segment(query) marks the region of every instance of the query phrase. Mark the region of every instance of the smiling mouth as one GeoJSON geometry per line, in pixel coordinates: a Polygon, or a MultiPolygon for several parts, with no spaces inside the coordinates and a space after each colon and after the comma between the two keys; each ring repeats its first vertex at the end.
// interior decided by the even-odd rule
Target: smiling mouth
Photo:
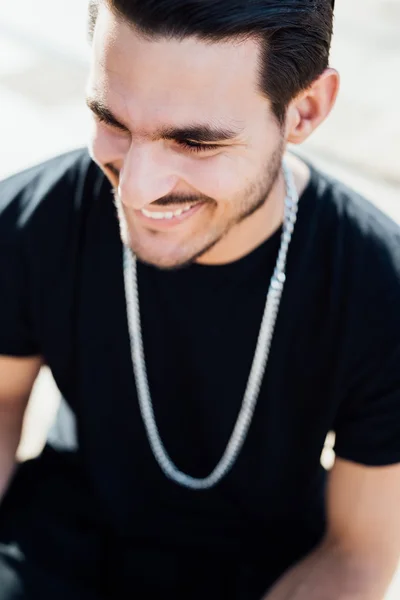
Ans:
{"type": "Polygon", "coordinates": [[[162,219],[170,220],[176,217],[178,217],[187,212],[191,210],[195,205],[189,205],[185,207],[174,211],[160,211],[160,212],[145,210],[147,209],[142,209],[141,212],[144,216],[154,220],[164,220],[162,219]]]}
{"type": "Polygon", "coordinates": [[[158,227],[166,227],[176,225],[186,220],[199,211],[206,203],[204,202],[198,202],[194,204],[187,205],[173,211],[169,210],[159,211],[152,211],[145,209],[137,210],[135,211],[138,217],[149,225],[151,223],[152,226],[156,225],[158,227]]]}

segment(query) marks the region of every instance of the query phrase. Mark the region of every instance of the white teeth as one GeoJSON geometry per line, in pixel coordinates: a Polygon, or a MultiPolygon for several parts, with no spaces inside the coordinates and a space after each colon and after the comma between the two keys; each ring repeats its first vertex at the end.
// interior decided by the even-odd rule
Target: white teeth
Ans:
{"type": "Polygon", "coordinates": [[[142,214],[147,217],[155,220],[170,219],[177,217],[188,211],[193,207],[189,206],[183,209],[179,209],[173,212],[157,212],[149,211],[145,209],[141,209],[142,214]]]}

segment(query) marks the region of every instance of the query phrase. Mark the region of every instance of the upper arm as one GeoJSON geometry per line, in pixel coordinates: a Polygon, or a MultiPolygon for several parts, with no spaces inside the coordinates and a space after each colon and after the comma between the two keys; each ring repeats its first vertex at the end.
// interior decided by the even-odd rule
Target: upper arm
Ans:
{"type": "Polygon", "coordinates": [[[400,554],[400,302],[400,234],[396,225],[381,227],[372,219],[364,224],[362,251],[348,252],[348,258],[359,257],[354,263],[353,278],[356,286],[348,303],[346,341],[341,347],[340,402],[334,425],[336,436],[336,462],[329,475],[326,498],[327,506],[327,540],[358,565],[367,566],[380,581],[382,590],[388,586],[398,565],[400,554]]]}
{"type": "Polygon", "coordinates": [[[33,386],[43,362],[40,356],[21,358],[6,356],[0,356],[0,409],[4,408],[24,411],[30,395],[33,386]]]}
{"type": "Polygon", "coordinates": [[[382,467],[369,467],[338,458],[329,476],[327,491],[327,537],[345,552],[378,567],[383,578],[387,577],[387,586],[396,570],[400,555],[400,464],[382,467]]]}

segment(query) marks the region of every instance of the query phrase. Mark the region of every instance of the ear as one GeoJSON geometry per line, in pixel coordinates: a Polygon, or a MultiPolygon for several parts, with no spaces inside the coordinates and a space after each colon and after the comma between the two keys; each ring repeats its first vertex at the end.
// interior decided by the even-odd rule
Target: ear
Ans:
{"type": "Polygon", "coordinates": [[[313,82],[309,88],[298,95],[290,104],[287,111],[286,128],[286,136],[287,142],[294,144],[299,144],[306,140],[310,135],[327,117],[330,113],[335,103],[339,89],[340,79],[338,72],[330,68],[325,70],[321,76],[313,82]]]}

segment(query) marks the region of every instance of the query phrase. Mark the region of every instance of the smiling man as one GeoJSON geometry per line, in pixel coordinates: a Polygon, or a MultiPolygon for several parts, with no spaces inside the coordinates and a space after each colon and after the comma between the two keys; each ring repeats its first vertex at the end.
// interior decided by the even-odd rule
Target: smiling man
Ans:
{"type": "Polygon", "coordinates": [[[334,6],[330,0],[97,0],[89,7],[92,60],[86,100],[94,121],[89,150],[78,150],[13,176],[0,184],[0,512],[0,600],[94,600],[124,598],[201,600],[381,600],[391,580],[400,554],[400,234],[398,226],[349,189],[287,152],[287,144],[300,144],[324,121],[333,107],[339,87],[338,73],[328,66],[334,6]],[[50,366],[63,398],[58,421],[41,456],[16,467],[15,455],[27,400],[42,363],[50,366]],[[326,434],[335,430],[337,461],[329,475],[319,464],[326,434]]]}

